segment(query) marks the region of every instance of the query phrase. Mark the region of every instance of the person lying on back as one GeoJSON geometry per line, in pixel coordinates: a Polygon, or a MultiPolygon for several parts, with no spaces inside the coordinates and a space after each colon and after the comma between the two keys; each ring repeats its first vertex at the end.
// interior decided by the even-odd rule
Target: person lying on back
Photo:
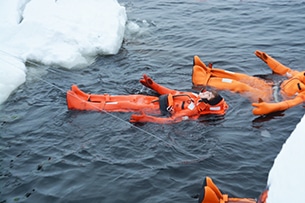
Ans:
{"type": "Polygon", "coordinates": [[[193,120],[197,119],[202,115],[211,114],[224,115],[228,107],[227,103],[224,100],[217,92],[203,90],[198,93],[179,91],[167,88],[157,83],[145,74],[140,80],[143,85],[157,92],[160,96],[141,95],[141,94],[130,95],[88,94],[80,90],[76,85],[72,85],[71,90],[67,91],[67,103],[68,109],[81,110],[93,110],[105,112],[135,112],[139,114],[132,114],[130,118],[130,122],[144,122],[167,123],[176,123],[185,120],[193,120]]]}

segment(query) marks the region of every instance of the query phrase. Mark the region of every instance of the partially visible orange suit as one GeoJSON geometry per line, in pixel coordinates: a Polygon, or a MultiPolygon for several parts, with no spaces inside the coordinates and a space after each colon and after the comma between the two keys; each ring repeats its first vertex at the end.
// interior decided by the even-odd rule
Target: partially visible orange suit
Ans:
{"type": "Polygon", "coordinates": [[[263,115],[278,111],[282,111],[305,102],[305,71],[299,72],[290,68],[285,66],[265,53],[258,50],[255,53],[257,57],[261,58],[272,70],[275,73],[289,78],[281,83],[280,87],[282,96],[287,99],[283,101],[275,103],[269,103],[272,99],[273,93],[272,85],[263,79],[240,73],[237,73],[207,66],[202,62],[198,56],[194,56],[192,80],[194,86],[210,86],[220,90],[229,90],[234,92],[246,94],[250,99],[254,108],[252,112],[255,115],[263,115]]]}
{"type": "MultiPolygon", "coordinates": [[[[258,202],[254,199],[250,198],[243,198],[233,197],[229,197],[228,194],[223,194],[216,185],[210,177],[205,177],[204,181],[203,182],[202,189],[199,198],[198,203],[256,203],[258,202]]],[[[260,197],[259,203],[266,203],[264,202],[263,200],[262,202],[260,197]]]]}

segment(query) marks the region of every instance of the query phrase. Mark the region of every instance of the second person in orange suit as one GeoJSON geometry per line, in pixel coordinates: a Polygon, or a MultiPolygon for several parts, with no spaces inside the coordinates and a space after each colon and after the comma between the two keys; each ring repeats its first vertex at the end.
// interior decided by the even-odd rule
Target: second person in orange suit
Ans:
{"type": "Polygon", "coordinates": [[[253,111],[252,111],[254,115],[263,115],[278,111],[282,111],[300,104],[305,101],[305,71],[300,72],[292,69],[282,64],[264,52],[258,50],[254,53],[266,63],[273,72],[287,78],[279,86],[280,91],[283,101],[277,101],[275,100],[277,92],[273,91],[278,87],[276,85],[260,78],[247,75],[242,73],[238,73],[212,67],[209,63],[208,67],[202,62],[198,56],[194,56],[194,60],[192,76],[192,81],[194,86],[210,86],[220,90],[228,90],[246,95],[252,101],[253,111]]]}

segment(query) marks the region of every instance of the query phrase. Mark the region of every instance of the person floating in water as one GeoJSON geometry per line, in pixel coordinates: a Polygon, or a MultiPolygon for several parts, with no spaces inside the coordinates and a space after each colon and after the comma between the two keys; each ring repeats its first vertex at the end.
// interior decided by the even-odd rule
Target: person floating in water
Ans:
{"type": "Polygon", "coordinates": [[[268,190],[266,190],[262,193],[258,199],[258,200],[250,198],[244,198],[230,197],[226,194],[223,194],[215,184],[211,178],[207,176],[208,177],[205,177],[199,197],[198,203],[266,203],[267,195],[268,190]]]}
{"type": "Polygon", "coordinates": [[[185,120],[193,120],[197,119],[202,115],[211,114],[224,115],[228,107],[228,106],[224,99],[215,91],[208,91],[202,90],[199,94],[192,92],[183,92],[167,88],[157,83],[145,74],[140,80],[143,85],[157,92],[161,96],[140,95],[142,94],[130,95],[112,95],[106,94],[100,95],[83,93],[76,85],[72,85],[71,90],[68,91],[66,96],[68,109],[81,110],[92,110],[110,112],[136,112],[140,114],[131,114],[130,122],[144,122],[167,123],[176,123],[185,120]]]}
{"type": "Polygon", "coordinates": [[[263,60],[270,68],[275,73],[288,78],[279,85],[283,101],[279,102],[280,101],[271,102],[273,95],[276,99],[276,85],[258,77],[249,76],[245,74],[232,72],[216,68],[213,68],[211,64],[207,66],[202,62],[198,56],[194,56],[192,78],[192,82],[194,86],[210,86],[220,90],[228,90],[239,93],[244,93],[252,101],[253,111],[252,111],[254,115],[263,115],[279,111],[283,111],[300,104],[305,101],[305,71],[300,72],[292,69],[282,64],[264,52],[257,50],[255,52],[256,56],[263,60]]]}

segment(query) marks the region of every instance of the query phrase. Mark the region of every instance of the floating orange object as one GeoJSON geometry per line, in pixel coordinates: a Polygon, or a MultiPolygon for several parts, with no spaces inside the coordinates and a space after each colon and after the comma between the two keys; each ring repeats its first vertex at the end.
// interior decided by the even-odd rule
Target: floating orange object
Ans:
{"type": "Polygon", "coordinates": [[[202,188],[199,199],[198,203],[266,203],[266,202],[268,195],[268,189],[264,190],[261,194],[259,198],[257,200],[252,198],[246,198],[230,197],[226,194],[223,194],[216,185],[211,178],[207,176],[204,180],[203,183],[202,188]]]}
{"type": "Polygon", "coordinates": [[[274,73],[287,77],[288,79],[282,82],[279,88],[282,95],[285,100],[281,102],[276,101],[276,103],[270,103],[273,98],[273,88],[275,85],[260,78],[249,76],[245,74],[232,72],[217,68],[213,68],[211,65],[207,66],[202,62],[198,56],[194,56],[192,78],[193,86],[210,86],[220,90],[227,90],[238,93],[241,93],[247,96],[252,102],[253,110],[253,114],[258,115],[267,114],[278,111],[282,111],[305,102],[305,71],[301,72],[291,69],[285,66],[265,53],[257,50],[255,54],[267,64],[274,73]]]}
{"type": "Polygon", "coordinates": [[[256,203],[256,200],[251,198],[242,198],[230,197],[226,194],[222,194],[218,188],[215,184],[210,177],[206,177],[204,181],[203,180],[203,184],[198,203],[256,203]]]}
{"type": "Polygon", "coordinates": [[[143,77],[140,81],[143,85],[152,89],[159,93],[160,97],[145,95],[113,95],[105,94],[101,95],[95,94],[88,94],[80,90],[76,85],[72,85],[71,90],[68,91],[66,96],[68,109],[75,110],[90,110],[110,112],[137,112],[142,114],[135,114],[131,115],[130,122],[145,122],[168,123],[174,123],[189,119],[191,120],[198,119],[200,115],[213,114],[222,115],[226,112],[228,105],[221,96],[217,94],[210,100],[202,99],[199,94],[191,92],[182,92],[170,89],[160,85],[155,82],[149,77],[147,75],[143,75],[143,77]]]}

